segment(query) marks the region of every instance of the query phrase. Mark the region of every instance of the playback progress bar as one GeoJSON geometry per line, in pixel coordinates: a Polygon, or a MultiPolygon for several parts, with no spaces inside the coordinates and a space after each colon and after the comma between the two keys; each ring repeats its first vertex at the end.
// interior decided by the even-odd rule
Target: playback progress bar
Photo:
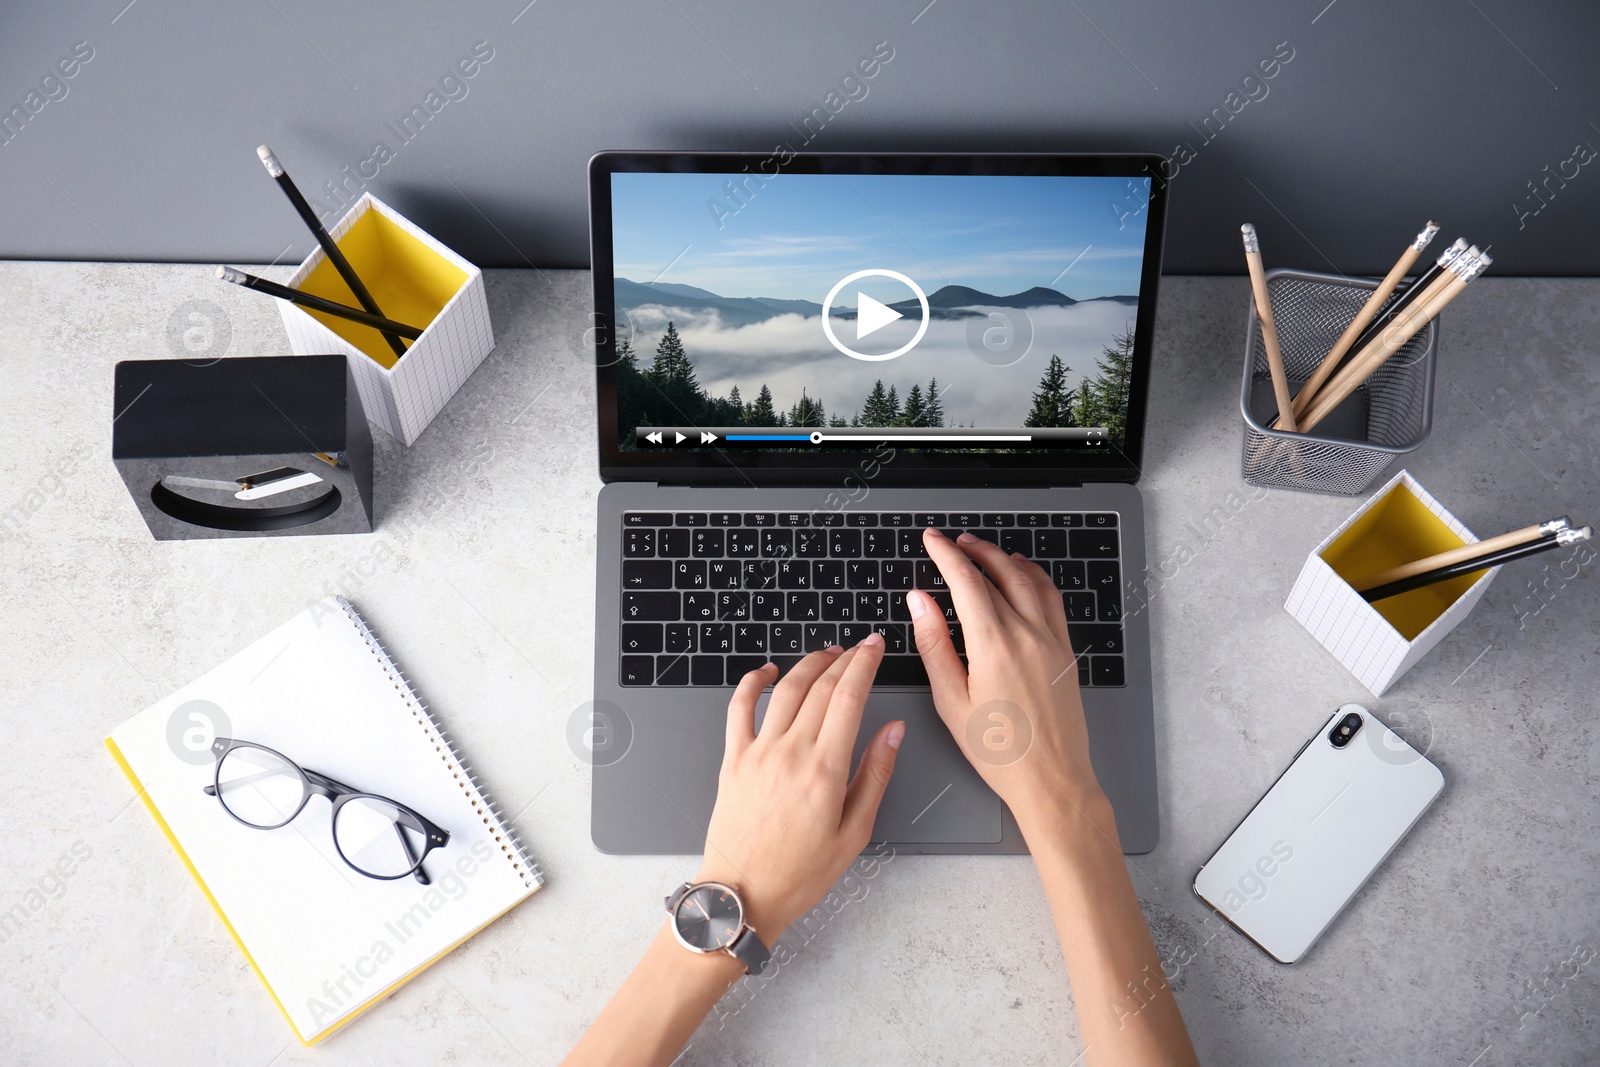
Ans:
{"type": "Polygon", "coordinates": [[[749,427],[642,426],[635,429],[635,446],[641,450],[671,448],[764,449],[792,447],[867,448],[885,444],[913,447],[966,447],[1110,449],[1108,430],[1102,427],[1078,428],[882,427],[749,427]]]}

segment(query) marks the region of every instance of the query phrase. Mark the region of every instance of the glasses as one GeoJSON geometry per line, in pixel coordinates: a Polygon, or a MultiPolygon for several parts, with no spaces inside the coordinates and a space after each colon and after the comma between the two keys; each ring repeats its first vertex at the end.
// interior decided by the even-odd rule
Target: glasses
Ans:
{"type": "Polygon", "coordinates": [[[277,751],[244,740],[216,737],[211,747],[216,760],[214,783],[203,788],[207,795],[216,796],[224,809],[239,822],[261,830],[285,826],[299,814],[314,794],[330,799],[333,843],[346,865],[373,879],[393,880],[412,875],[422,885],[432,884],[422,866],[428,853],[449,843],[449,833],[408,807],[385,797],[358,790],[312,770],[304,769],[277,751]]]}

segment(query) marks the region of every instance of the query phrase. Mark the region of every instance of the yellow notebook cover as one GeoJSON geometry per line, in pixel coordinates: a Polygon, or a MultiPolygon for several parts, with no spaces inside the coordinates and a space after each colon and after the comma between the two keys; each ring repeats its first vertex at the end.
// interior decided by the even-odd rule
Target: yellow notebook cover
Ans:
{"type": "Polygon", "coordinates": [[[196,681],[115,729],[105,743],[302,1042],[312,1045],[333,1033],[538,889],[544,877],[372,632],[344,598],[330,596],[196,681]],[[450,843],[430,853],[424,863],[431,885],[408,878],[386,881],[367,878],[346,865],[333,844],[329,802],[314,795],[290,824],[274,830],[258,830],[234,820],[205,789],[216,773],[210,746],[215,735],[252,741],[279,751],[303,767],[409,806],[450,832],[450,843]]]}

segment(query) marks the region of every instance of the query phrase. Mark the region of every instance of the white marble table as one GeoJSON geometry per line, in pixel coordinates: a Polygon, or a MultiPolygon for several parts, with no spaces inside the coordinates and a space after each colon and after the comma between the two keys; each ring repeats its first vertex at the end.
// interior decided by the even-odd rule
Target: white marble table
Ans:
{"type": "MultiPolygon", "coordinates": [[[[192,266],[0,263],[1,693],[0,1061],[9,1064],[542,1064],[556,1061],[598,1011],[659,923],[662,893],[692,870],[689,859],[603,857],[588,842],[588,772],[564,738],[590,680],[595,492],[593,372],[583,355],[589,280],[583,272],[489,271],[488,290],[499,346],[412,449],[378,435],[375,535],[153,543],[109,461],[112,363],[225,346],[230,356],[287,351],[275,307],[192,266]],[[230,655],[326,591],[343,591],[375,622],[506,806],[550,877],[545,889],[316,1051],[302,1048],[101,745],[108,729],[230,655]]],[[[1280,607],[1307,551],[1354,508],[1350,499],[1242,490],[1236,400],[1244,281],[1169,278],[1162,293],[1145,479],[1152,561],[1171,575],[1151,601],[1164,840],[1154,852],[1128,862],[1202,1059],[1217,1064],[1585,1064],[1600,1047],[1600,748],[1593,699],[1600,668],[1600,566],[1565,577],[1536,560],[1508,567],[1472,616],[1383,699],[1372,699],[1280,607]],[[1193,873],[1336,704],[1362,700],[1429,752],[1450,783],[1439,803],[1304,964],[1281,967],[1216,921],[1188,890],[1193,873]]],[[[707,1022],[683,1063],[1072,1064],[1080,1052],[1074,1014],[1041,892],[1026,859],[897,857],[736,1014],[707,1022]]],[[[1408,466],[1473,529],[1488,533],[1554,514],[1600,520],[1600,281],[1485,279],[1445,317],[1434,435],[1408,466]]]]}

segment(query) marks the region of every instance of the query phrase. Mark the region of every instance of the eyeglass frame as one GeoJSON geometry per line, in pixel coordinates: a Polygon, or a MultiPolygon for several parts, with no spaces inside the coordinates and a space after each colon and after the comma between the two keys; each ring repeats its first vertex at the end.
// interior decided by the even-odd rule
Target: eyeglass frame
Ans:
{"type": "MultiPolygon", "coordinates": [[[[330,800],[330,836],[340,857],[353,871],[376,880],[398,880],[412,875],[420,885],[432,885],[422,864],[431,852],[448,844],[451,834],[408,806],[383,795],[356,789],[326,775],[303,767],[291,758],[265,745],[233,738],[215,737],[211,746],[215,761],[213,783],[202,788],[205,794],[216,797],[226,813],[240,823],[253,829],[270,830],[285,827],[301,814],[312,796],[319,795],[330,800]],[[379,801],[416,820],[417,826],[406,827],[424,834],[424,848],[410,869],[397,875],[374,874],[359,867],[344,854],[334,829],[339,811],[347,802],[364,798],[379,801]],[[281,822],[271,826],[262,826],[249,822],[233,811],[221,796],[220,770],[226,755],[239,748],[259,749],[279,758],[299,774],[302,784],[302,799],[293,812],[281,822]]],[[[396,821],[395,829],[407,856],[412,857],[414,849],[396,821]]]]}

